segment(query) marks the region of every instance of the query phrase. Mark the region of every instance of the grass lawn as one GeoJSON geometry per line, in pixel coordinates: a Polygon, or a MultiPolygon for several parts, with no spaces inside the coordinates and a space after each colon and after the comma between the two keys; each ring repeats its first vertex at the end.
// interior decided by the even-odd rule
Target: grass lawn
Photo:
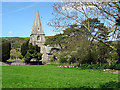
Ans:
{"type": "Polygon", "coordinates": [[[3,88],[82,88],[80,87],[89,88],[99,88],[107,84],[107,85],[112,83],[113,87],[114,87],[113,83],[114,84],[118,82],[118,74],[106,73],[101,72],[103,71],[93,70],[81,70],[73,68],[62,68],[52,65],[28,65],[24,66],[25,65],[21,66],[2,66],[2,82],[3,88]]]}

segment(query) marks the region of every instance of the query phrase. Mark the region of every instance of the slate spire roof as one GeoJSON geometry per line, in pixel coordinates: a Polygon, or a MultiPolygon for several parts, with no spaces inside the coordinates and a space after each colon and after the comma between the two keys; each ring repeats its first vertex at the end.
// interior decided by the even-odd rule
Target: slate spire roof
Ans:
{"type": "Polygon", "coordinates": [[[35,17],[34,22],[32,29],[32,31],[31,35],[37,34],[41,35],[39,34],[45,34],[42,27],[40,18],[39,13],[37,8],[37,12],[35,17]]]}

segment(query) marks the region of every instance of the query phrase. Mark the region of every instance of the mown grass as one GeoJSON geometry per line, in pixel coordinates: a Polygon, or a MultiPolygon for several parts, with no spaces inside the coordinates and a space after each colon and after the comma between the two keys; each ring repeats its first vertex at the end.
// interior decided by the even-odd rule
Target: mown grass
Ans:
{"type": "Polygon", "coordinates": [[[2,66],[2,82],[3,88],[82,88],[80,87],[89,88],[99,88],[106,83],[113,82],[113,83],[118,81],[118,74],[106,73],[101,72],[103,71],[93,70],[81,70],[73,68],[62,68],[52,65],[27,65],[25,66],[2,66]]]}

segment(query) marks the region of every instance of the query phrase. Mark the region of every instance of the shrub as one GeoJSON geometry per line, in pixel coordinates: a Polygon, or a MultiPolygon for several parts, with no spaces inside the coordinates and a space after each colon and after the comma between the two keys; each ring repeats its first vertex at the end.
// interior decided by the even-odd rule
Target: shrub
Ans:
{"type": "Polygon", "coordinates": [[[67,58],[65,53],[62,53],[59,58],[60,63],[66,63],[67,62],[67,58]]]}
{"type": "Polygon", "coordinates": [[[116,63],[113,63],[107,68],[112,69],[116,69],[116,63]]]}
{"type": "Polygon", "coordinates": [[[105,63],[101,65],[100,68],[101,69],[109,69],[109,64],[107,63],[105,63]]]}
{"type": "Polygon", "coordinates": [[[70,56],[72,57],[69,59],[69,64],[74,63],[76,62],[76,58],[74,56],[70,56]]]}
{"type": "Polygon", "coordinates": [[[120,64],[116,64],[115,70],[116,68],[116,70],[120,70],[120,64]]]}
{"type": "Polygon", "coordinates": [[[57,59],[55,55],[53,55],[49,56],[50,63],[51,62],[55,62],[57,59]]]}
{"type": "Polygon", "coordinates": [[[63,56],[61,56],[60,59],[60,63],[66,63],[67,61],[67,59],[63,56]]]}
{"type": "Polygon", "coordinates": [[[107,63],[105,63],[101,65],[99,64],[82,64],[80,67],[80,69],[113,69],[120,70],[120,64],[112,63],[109,67],[109,64],[107,63]]]}
{"type": "Polygon", "coordinates": [[[89,64],[83,64],[79,67],[82,69],[87,69],[88,65],[89,64]]]}
{"type": "Polygon", "coordinates": [[[17,57],[14,55],[10,55],[11,59],[15,59],[17,57]]]}
{"type": "Polygon", "coordinates": [[[89,64],[87,67],[87,69],[98,69],[100,66],[100,64],[89,64]]]}

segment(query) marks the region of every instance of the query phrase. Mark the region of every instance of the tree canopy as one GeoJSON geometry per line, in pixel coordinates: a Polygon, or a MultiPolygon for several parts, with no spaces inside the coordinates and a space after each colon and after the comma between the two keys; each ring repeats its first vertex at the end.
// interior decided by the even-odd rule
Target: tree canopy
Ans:
{"type": "Polygon", "coordinates": [[[30,59],[36,59],[34,60],[38,61],[42,59],[42,54],[40,52],[40,47],[36,46],[38,45],[33,46],[32,44],[29,44],[27,52],[25,56],[25,62],[28,63],[32,60],[30,59]]]}
{"type": "MultiPolygon", "coordinates": [[[[110,36],[109,40],[115,38],[113,39],[117,39],[119,37],[115,37],[119,31],[116,27],[117,27],[115,21],[116,23],[115,19],[116,20],[120,17],[118,13],[120,13],[120,6],[119,2],[60,2],[62,3],[58,2],[60,3],[55,3],[53,7],[54,13],[53,15],[55,16],[52,20],[51,19],[49,23],[48,21],[48,25],[49,25],[55,28],[56,31],[60,31],[69,26],[72,24],[77,24],[79,26],[83,25],[86,31],[87,29],[87,31],[91,36],[92,37],[99,42],[103,43],[107,46],[108,46],[114,50],[116,51],[117,49],[112,45],[104,41],[106,39],[104,38],[104,40],[103,41],[103,36],[98,37],[98,35],[96,35],[93,33],[91,33],[90,22],[91,22],[90,19],[97,18],[103,23],[104,23],[104,27],[102,23],[99,27],[99,31],[100,29],[102,32],[102,28],[107,29],[108,27],[108,30],[106,30],[110,33],[109,36],[110,36]],[[84,21],[88,21],[86,22],[87,24],[84,23],[84,21]]],[[[105,31],[104,33],[104,37],[107,37],[105,36],[108,35],[105,31]]]]}

